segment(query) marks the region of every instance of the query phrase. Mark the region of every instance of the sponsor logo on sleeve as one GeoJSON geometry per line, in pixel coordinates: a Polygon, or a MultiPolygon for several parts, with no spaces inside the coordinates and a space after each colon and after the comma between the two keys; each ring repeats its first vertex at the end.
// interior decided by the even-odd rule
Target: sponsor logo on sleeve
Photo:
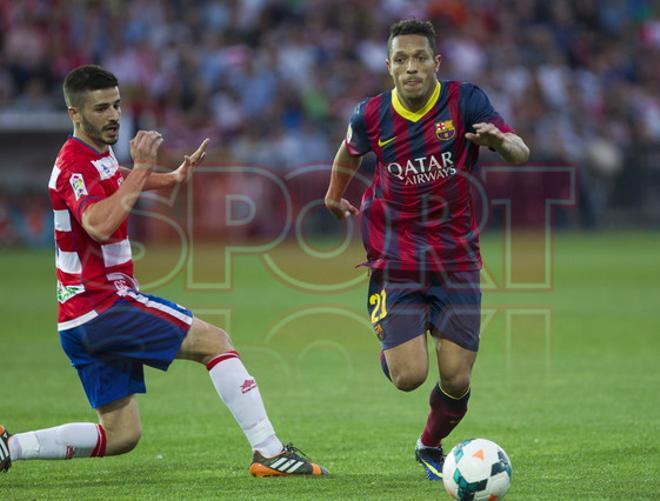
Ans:
{"type": "Polygon", "coordinates": [[[112,178],[118,170],[119,166],[116,159],[111,155],[102,158],[98,160],[90,161],[98,171],[101,179],[104,180],[112,178]]]}
{"type": "Polygon", "coordinates": [[[82,174],[78,173],[71,174],[71,176],[69,181],[72,187],[76,200],[79,200],[83,195],[87,195],[88,193],[82,174]]]}
{"type": "Polygon", "coordinates": [[[57,284],[57,299],[59,303],[64,303],[73,297],[86,291],[83,285],[70,285],[66,286],[58,281],[57,284]]]}

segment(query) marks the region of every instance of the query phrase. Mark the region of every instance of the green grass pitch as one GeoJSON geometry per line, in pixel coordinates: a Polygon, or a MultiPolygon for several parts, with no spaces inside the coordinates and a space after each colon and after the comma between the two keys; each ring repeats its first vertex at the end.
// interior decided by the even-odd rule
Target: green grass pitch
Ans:
{"type": "MultiPolygon", "coordinates": [[[[246,365],[259,382],[271,419],[282,439],[293,442],[332,471],[332,477],[320,479],[255,479],[246,474],[251,454],[243,436],[216,395],[203,367],[187,362],[176,362],[167,374],[147,369],[148,394],[139,397],[144,431],[139,447],[127,456],[93,460],[17,462],[7,475],[0,475],[0,499],[170,499],[174,498],[301,499],[448,499],[440,483],[425,482],[421,468],[414,462],[412,449],[426,417],[428,394],[436,374],[434,365],[427,384],[413,393],[397,392],[380,373],[377,341],[368,325],[365,308],[366,272],[351,267],[362,259],[360,248],[350,248],[342,258],[315,261],[299,259],[286,245],[272,257],[280,266],[319,280],[356,280],[358,284],[339,291],[314,292],[287,283],[256,256],[236,257],[231,291],[186,288],[184,271],[152,292],[193,308],[203,318],[228,327],[246,365]]],[[[581,235],[559,233],[553,245],[553,282],[550,290],[485,291],[482,347],[475,370],[469,414],[447,440],[448,447],[469,437],[486,437],[504,446],[513,463],[513,482],[508,500],[659,499],[660,488],[660,234],[618,233],[581,235]]],[[[0,420],[13,432],[96,419],[60,346],[55,329],[55,297],[52,252],[2,251],[0,262],[0,310],[3,321],[1,359],[3,390],[0,400],[0,420]]],[[[147,247],[146,258],[138,263],[138,275],[145,284],[165,275],[176,264],[171,250],[147,247]]],[[[493,234],[484,239],[484,256],[496,280],[502,281],[502,240],[493,234]]],[[[221,259],[213,246],[196,249],[198,277],[212,276],[221,259]]]]}

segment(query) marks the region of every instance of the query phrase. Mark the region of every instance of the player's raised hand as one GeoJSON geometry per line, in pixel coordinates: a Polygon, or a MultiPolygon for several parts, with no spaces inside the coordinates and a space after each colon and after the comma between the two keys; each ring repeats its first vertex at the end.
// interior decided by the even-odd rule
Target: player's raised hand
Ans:
{"type": "Polygon", "coordinates": [[[184,156],[184,160],[180,166],[174,171],[172,173],[176,184],[187,182],[192,174],[193,168],[201,163],[204,159],[206,155],[206,151],[210,140],[206,137],[198,148],[193,154],[184,156]]]}
{"type": "Polygon", "coordinates": [[[351,216],[355,216],[359,215],[359,210],[355,207],[347,200],[343,198],[338,201],[326,198],[325,201],[326,208],[336,217],[339,219],[343,219],[347,218],[351,216]]]}
{"type": "Polygon", "coordinates": [[[139,168],[146,169],[151,171],[155,167],[159,148],[163,141],[162,135],[156,131],[146,131],[140,130],[136,135],[129,143],[131,156],[134,162],[134,168],[139,168]]]}
{"type": "Polygon", "coordinates": [[[474,125],[475,133],[466,133],[464,138],[480,146],[485,146],[496,150],[501,147],[505,139],[505,135],[494,125],[490,123],[478,123],[474,125]]]}

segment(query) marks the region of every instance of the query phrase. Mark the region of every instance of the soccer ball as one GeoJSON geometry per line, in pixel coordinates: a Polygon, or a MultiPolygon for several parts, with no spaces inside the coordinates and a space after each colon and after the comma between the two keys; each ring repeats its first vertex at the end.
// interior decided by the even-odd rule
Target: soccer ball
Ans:
{"type": "Polygon", "coordinates": [[[443,468],[443,481],[446,491],[456,500],[492,501],[501,500],[509,490],[512,472],[511,462],[503,449],[493,442],[485,439],[471,439],[458,444],[450,451],[445,460],[443,468]]]}

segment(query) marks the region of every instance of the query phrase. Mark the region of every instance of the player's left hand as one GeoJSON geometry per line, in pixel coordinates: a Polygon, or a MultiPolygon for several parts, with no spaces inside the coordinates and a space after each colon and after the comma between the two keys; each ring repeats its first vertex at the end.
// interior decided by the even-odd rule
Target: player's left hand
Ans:
{"type": "Polygon", "coordinates": [[[359,209],[352,205],[347,199],[341,198],[338,202],[329,198],[326,198],[325,201],[326,208],[336,217],[339,219],[343,219],[348,218],[352,216],[358,216],[360,212],[359,209]]]}
{"type": "Polygon", "coordinates": [[[173,178],[176,184],[187,182],[192,174],[193,168],[202,162],[206,155],[206,151],[210,141],[207,137],[192,155],[185,155],[182,163],[176,170],[172,172],[173,178]]]}
{"type": "Polygon", "coordinates": [[[490,123],[477,123],[473,125],[475,132],[473,133],[466,133],[464,138],[480,146],[485,146],[494,150],[498,150],[502,145],[506,139],[505,134],[494,125],[490,123]]]}

